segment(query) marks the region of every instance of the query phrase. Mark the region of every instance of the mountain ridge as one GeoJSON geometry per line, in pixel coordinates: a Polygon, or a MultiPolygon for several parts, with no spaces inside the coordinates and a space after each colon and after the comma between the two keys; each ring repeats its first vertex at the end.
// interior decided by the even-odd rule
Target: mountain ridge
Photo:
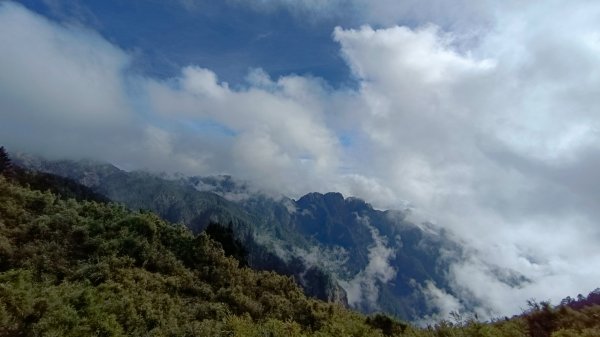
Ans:
{"type": "Polygon", "coordinates": [[[413,320],[423,316],[435,314],[437,309],[431,308],[423,289],[430,283],[447,292],[452,292],[445,277],[445,265],[439,249],[456,250],[460,248],[443,236],[430,235],[406,220],[403,212],[375,210],[367,201],[354,197],[345,197],[339,192],[320,193],[316,192],[309,193],[295,200],[285,197],[277,199],[252,191],[247,185],[236,183],[232,177],[177,177],[170,179],[142,171],[127,172],[109,164],[90,161],[49,161],[39,158],[16,155],[15,161],[31,168],[69,177],[118,202],[122,202],[131,209],[148,209],[156,212],[167,221],[185,223],[194,233],[200,233],[211,221],[232,227],[236,237],[249,248],[248,263],[259,270],[272,270],[294,277],[310,296],[343,303],[367,313],[383,311],[405,319],[413,320]],[[214,192],[232,196],[245,196],[234,201],[226,199],[214,192]]]}

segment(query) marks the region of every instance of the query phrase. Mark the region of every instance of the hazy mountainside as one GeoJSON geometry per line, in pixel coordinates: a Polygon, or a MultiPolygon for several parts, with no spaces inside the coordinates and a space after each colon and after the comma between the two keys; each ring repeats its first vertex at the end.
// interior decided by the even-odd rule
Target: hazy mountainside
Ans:
{"type": "Polygon", "coordinates": [[[255,240],[262,227],[259,220],[238,205],[214,193],[199,191],[184,180],[165,179],[145,172],[126,172],[117,168],[113,165],[84,160],[80,161],[47,161],[40,158],[26,155],[15,155],[14,162],[33,170],[51,173],[71,178],[114,201],[122,203],[132,210],[145,209],[155,212],[164,219],[171,222],[184,224],[195,233],[199,233],[212,223],[218,223],[232,228],[236,238],[242,242],[248,254],[246,258],[247,263],[254,269],[273,271],[281,274],[293,276],[303,287],[308,295],[318,298],[347,305],[345,292],[330,274],[320,268],[306,266],[303,261],[296,258],[284,260],[274,252],[255,240]]]}
{"type": "Polygon", "coordinates": [[[212,222],[230,225],[236,237],[247,247],[249,265],[255,269],[270,270],[293,276],[304,287],[307,294],[323,299],[342,303],[348,301],[351,306],[365,312],[383,311],[407,319],[416,319],[436,313],[437,309],[429,299],[432,289],[452,292],[445,278],[449,261],[442,257],[441,249],[460,253],[460,249],[441,233],[426,231],[405,220],[402,212],[374,210],[368,203],[356,198],[345,198],[339,193],[310,193],[295,201],[288,198],[272,198],[254,191],[228,177],[200,177],[169,179],[143,172],[125,172],[113,166],[89,161],[47,161],[32,157],[20,156],[16,161],[30,168],[69,177],[118,202],[122,202],[131,209],[150,209],[168,221],[183,223],[197,234],[212,222]]]}
{"type": "Polygon", "coordinates": [[[436,309],[429,304],[427,292],[434,286],[449,292],[449,287],[444,276],[449,262],[441,253],[442,249],[460,254],[460,247],[444,236],[443,232],[426,231],[405,220],[404,213],[397,211],[379,211],[359,198],[345,198],[339,193],[309,193],[296,201],[288,198],[274,199],[258,193],[252,193],[247,186],[235,182],[230,176],[218,177],[194,177],[189,179],[190,183],[202,190],[209,190],[224,196],[230,196],[249,213],[254,215],[268,226],[262,229],[269,234],[265,241],[283,256],[299,256],[306,264],[320,267],[333,273],[347,291],[350,305],[364,312],[384,311],[408,319],[416,319],[424,315],[435,313],[436,309]]]}

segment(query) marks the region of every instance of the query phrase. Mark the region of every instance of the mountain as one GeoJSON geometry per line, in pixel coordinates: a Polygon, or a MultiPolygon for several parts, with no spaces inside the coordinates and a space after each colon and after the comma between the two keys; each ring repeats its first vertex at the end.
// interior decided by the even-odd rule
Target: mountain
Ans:
{"type": "Polygon", "coordinates": [[[255,239],[264,236],[262,229],[268,227],[260,219],[244,210],[241,206],[214,193],[198,190],[185,179],[166,179],[157,175],[139,171],[129,172],[123,171],[112,165],[88,160],[74,161],[65,160],[49,161],[38,157],[22,154],[14,154],[13,159],[17,164],[35,171],[56,174],[76,181],[97,193],[105,196],[111,200],[121,203],[133,210],[149,210],[156,213],[167,221],[184,224],[196,234],[205,230],[210,224],[217,223],[230,227],[238,240],[242,242],[248,252],[247,263],[254,269],[272,271],[285,275],[291,275],[304,288],[307,295],[324,300],[347,305],[346,293],[333,276],[323,269],[306,265],[303,261],[297,258],[282,259],[277,253],[255,239]]]}
{"type": "Polygon", "coordinates": [[[145,172],[126,172],[111,165],[89,161],[49,161],[29,156],[17,155],[15,161],[32,169],[68,177],[115,201],[123,203],[132,210],[147,209],[157,213],[166,221],[185,224],[195,233],[200,233],[211,223],[220,223],[230,227],[235,236],[248,250],[247,262],[252,268],[273,271],[294,277],[308,295],[321,299],[343,303],[366,313],[383,311],[404,319],[413,320],[436,313],[437,308],[430,306],[427,290],[432,286],[453,293],[445,277],[449,263],[442,251],[460,253],[460,247],[439,231],[428,230],[407,221],[403,212],[375,210],[369,203],[357,198],[345,198],[339,193],[310,193],[296,200],[284,197],[275,198],[251,189],[247,184],[237,182],[231,176],[167,178],[145,172]]]}
{"type": "Polygon", "coordinates": [[[306,298],[291,279],[268,272],[258,272],[239,265],[238,261],[224,255],[223,247],[205,233],[195,235],[184,226],[168,223],[147,212],[133,212],[104,200],[93,200],[85,187],[74,182],[44,173],[45,183],[32,188],[29,182],[40,182],[35,173],[0,166],[0,336],[302,336],[344,336],[363,337],[403,336],[424,337],[428,336],[503,337],[600,336],[600,289],[595,290],[586,297],[578,294],[577,299],[565,298],[557,308],[545,302],[528,301],[529,307],[522,315],[486,323],[456,314],[453,322],[444,320],[426,328],[418,328],[380,314],[364,316],[338,305],[306,298]]]}
{"type": "Polygon", "coordinates": [[[131,212],[119,205],[91,201],[63,200],[64,196],[32,189],[0,174],[0,336],[307,336],[338,336],[341,332],[353,336],[381,336],[381,331],[399,334],[409,326],[380,315],[373,319],[361,316],[337,305],[307,298],[291,279],[269,272],[260,272],[238,266],[237,261],[224,255],[221,246],[204,233],[196,235],[183,226],[167,223],[150,213],[131,212]]]}
{"type": "Polygon", "coordinates": [[[404,212],[390,210],[382,211],[374,209],[370,204],[358,198],[345,198],[339,193],[310,193],[296,200],[284,197],[274,198],[254,192],[245,183],[238,183],[229,176],[217,177],[193,177],[188,179],[189,183],[201,190],[217,193],[225,197],[230,196],[245,210],[256,217],[268,227],[262,229],[268,239],[263,240],[281,255],[299,257],[308,265],[316,266],[332,273],[345,289],[351,306],[364,312],[383,311],[407,319],[414,319],[436,312],[428,303],[424,289],[430,284],[452,293],[445,276],[449,264],[448,255],[442,256],[441,251],[454,252],[457,256],[462,253],[459,245],[448,238],[444,232],[420,227],[406,220],[404,212]]]}

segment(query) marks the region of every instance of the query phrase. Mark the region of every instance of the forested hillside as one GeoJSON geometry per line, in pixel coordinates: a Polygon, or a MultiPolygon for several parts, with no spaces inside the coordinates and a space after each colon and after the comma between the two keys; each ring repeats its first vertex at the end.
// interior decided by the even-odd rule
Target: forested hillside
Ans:
{"type": "MultiPolygon", "coordinates": [[[[198,190],[185,180],[168,179],[142,171],[127,172],[119,169],[113,165],[84,160],[78,161],[61,160],[57,161],[50,161],[34,156],[19,154],[14,158],[17,163],[41,174],[49,173],[75,180],[89,189],[127,207],[134,210],[144,209],[154,212],[166,221],[183,224],[196,234],[203,232],[210,224],[219,223],[224,230],[231,230],[236,239],[243,243],[247,252],[246,261],[252,269],[272,271],[282,274],[292,276],[303,288],[307,295],[321,299],[347,305],[344,291],[331,276],[321,268],[309,267],[300,259],[293,257],[285,259],[277,255],[274,250],[254,239],[269,224],[259,217],[248,212],[238,205],[214,193],[198,190]]],[[[291,231],[286,231],[283,235],[289,239],[299,236],[291,231]]]]}

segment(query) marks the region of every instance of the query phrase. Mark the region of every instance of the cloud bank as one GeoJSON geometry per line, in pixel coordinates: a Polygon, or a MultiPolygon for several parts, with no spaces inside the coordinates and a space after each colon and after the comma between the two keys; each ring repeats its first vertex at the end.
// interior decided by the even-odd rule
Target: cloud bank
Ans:
{"type": "MultiPolygon", "coordinates": [[[[600,165],[599,116],[600,92],[600,5],[583,0],[570,3],[568,8],[557,2],[493,5],[471,8],[474,19],[452,12],[422,12],[423,7],[387,11],[391,19],[370,8],[379,25],[399,21],[412,10],[417,24],[376,29],[368,25],[353,29],[337,27],[332,35],[358,84],[357,88],[331,89],[323,79],[292,75],[274,79],[258,68],[249,72],[245,85],[232,87],[218,79],[218,74],[197,64],[182,68],[180,76],[165,81],[131,71],[132,56],[89,29],[52,22],[8,1],[0,4],[0,142],[10,149],[39,152],[56,157],[90,157],[113,162],[124,168],[144,168],[197,175],[226,173],[293,197],[312,191],[338,191],[367,199],[376,206],[396,208],[411,205],[415,221],[427,220],[449,229],[472,250],[472,256],[453,265],[450,276],[456,293],[479,304],[481,314],[516,314],[527,298],[558,300],[563,297],[596,289],[600,274],[594,264],[600,257],[599,209],[600,191],[597,174],[600,165]],[[517,285],[503,280],[489,265],[512,269],[530,280],[517,285]]],[[[326,3],[334,9],[346,2],[326,3]]],[[[441,295],[431,288],[433,298],[447,298],[441,295]]]]}

